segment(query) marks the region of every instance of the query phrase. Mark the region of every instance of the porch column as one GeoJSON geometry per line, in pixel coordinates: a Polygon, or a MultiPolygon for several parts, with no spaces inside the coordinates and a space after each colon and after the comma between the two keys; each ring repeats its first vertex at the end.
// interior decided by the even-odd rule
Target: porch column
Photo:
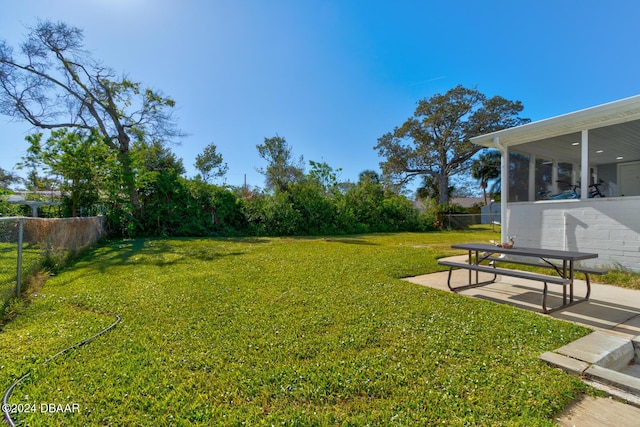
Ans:
{"type": "Polygon", "coordinates": [[[581,189],[580,187],[581,200],[588,200],[588,190],[591,178],[590,175],[589,160],[588,155],[589,151],[588,146],[588,130],[581,130],[581,135],[581,189]]]}
{"type": "Polygon", "coordinates": [[[553,159],[552,170],[552,194],[557,194],[558,192],[557,187],[558,187],[557,183],[558,177],[558,170],[559,164],[558,159],[553,159]]]}
{"type": "Polygon", "coordinates": [[[536,160],[536,155],[531,153],[529,160],[528,183],[528,194],[527,201],[535,201],[535,196],[536,188],[535,184],[536,160]]]}
{"type": "Polygon", "coordinates": [[[508,149],[501,144],[497,136],[492,139],[494,144],[501,153],[501,172],[500,176],[501,180],[501,191],[500,212],[501,234],[501,242],[505,242],[508,240],[507,223],[507,203],[509,191],[509,178],[508,174],[509,172],[508,168],[509,164],[508,153],[508,149]]]}

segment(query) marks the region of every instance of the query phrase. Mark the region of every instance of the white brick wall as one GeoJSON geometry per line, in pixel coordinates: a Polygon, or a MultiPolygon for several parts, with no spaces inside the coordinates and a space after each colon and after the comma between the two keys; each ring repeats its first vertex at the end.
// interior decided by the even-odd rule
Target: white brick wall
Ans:
{"type": "Polygon", "coordinates": [[[516,235],[516,245],[555,249],[574,250],[599,253],[599,257],[594,260],[584,261],[583,265],[617,268],[621,267],[640,273],[640,197],[592,199],[583,202],[578,200],[509,203],[507,207],[507,220],[504,225],[509,236],[516,235]]]}

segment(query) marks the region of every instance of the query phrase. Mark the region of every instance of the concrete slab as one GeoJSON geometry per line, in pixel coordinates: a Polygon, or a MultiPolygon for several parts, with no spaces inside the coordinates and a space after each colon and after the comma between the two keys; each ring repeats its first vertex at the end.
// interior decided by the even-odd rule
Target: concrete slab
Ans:
{"type": "MultiPolygon", "coordinates": [[[[613,330],[619,332],[634,336],[640,336],[640,314],[633,317],[616,326],[613,330]]],[[[638,296],[635,297],[638,298],[638,296]]]]}
{"type": "Polygon", "coordinates": [[[564,320],[573,321],[595,329],[601,329],[614,330],[632,336],[640,335],[640,291],[622,288],[605,284],[592,284],[592,290],[590,300],[583,304],[579,304],[567,310],[560,311],[556,317],[564,320]]]}
{"type": "MultiPolygon", "coordinates": [[[[622,344],[620,353],[611,361],[606,360],[605,350],[593,348],[590,355],[587,348],[571,347],[565,351],[569,355],[552,352],[543,354],[542,359],[568,372],[574,373],[591,370],[589,377],[584,380],[597,388],[632,404],[628,404],[608,398],[594,398],[586,396],[579,399],[556,420],[562,426],[574,426],[591,427],[610,426],[623,427],[640,425],[640,376],[635,375],[640,372],[640,367],[628,366],[616,371],[579,359],[584,356],[589,360],[595,360],[605,365],[620,365],[627,356],[627,344],[622,344]],[[630,392],[606,385],[606,383],[631,381],[630,392]]],[[[640,336],[640,291],[621,288],[609,285],[592,283],[590,300],[553,313],[548,316],[580,324],[596,331],[606,331],[608,338],[600,337],[603,342],[616,343],[629,343],[631,339],[640,336]]],[[[496,283],[459,292],[459,295],[484,299],[512,305],[543,314],[541,305],[542,287],[541,283],[508,277],[499,277],[496,283]]],[[[410,282],[450,292],[447,286],[447,271],[404,279],[410,282]]],[[[560,305],[562,301],[561,289],[550,285],[547,301],[549,307],[560,305]]],[[[455,286],[468,283],[468,271],[458,270],[453,272],[452,279],[455,286]]],[[[586,288],[585,281],[576,281],[574,288],[576,297],[582,297],[586,288]]],[[[463,257],[457,257],[456,261],[463,262],[467,259],[463,257]]]]}
{"type": "MultiPolygon", "coordinates": [[[[590,300],[555,312],[549,316],[560,319],[580,324],[595,330],[606,330],[619,333],[631,338],[640,335],[640,291],[621,288],[609,285],[592,283],[590,300]]],[[[525,309],[542,313],[541,301],[542,297],[542,283],[509,277],[498,277],[497,283],[458,292],[462,295],[513,305],[525,309]]],[[[404,280],[421,285],[450,292],[447,286],[447,271],[406,278],[404,280]]],[[[550,285],[547,301],[550,308],[562,304],[561,287],[550,285]]],[[[460,270],[455,270],[452,275],[453,286],[468,283],[468,271],[460,270]]],[[[577,280],[574,286],[576,296],[582,297],[586,289],[585,281],[577,280]]],[[[480,279],[489,278],[491,275],[481,273],[480,279]]],[[[456,257],[450,259],[464,262],[465,258],[456,257]]]]}
{"type": "Polygon", "coordinates": [[[640,410],[636,407],[622,403],[612,399],[604,398],[595,398],[588,396],[584,396],[568,408],[556,420],[560,426],[567,427],[601,427],[605,426],[628,427],[637,427],[639,423],[640,410]]]}

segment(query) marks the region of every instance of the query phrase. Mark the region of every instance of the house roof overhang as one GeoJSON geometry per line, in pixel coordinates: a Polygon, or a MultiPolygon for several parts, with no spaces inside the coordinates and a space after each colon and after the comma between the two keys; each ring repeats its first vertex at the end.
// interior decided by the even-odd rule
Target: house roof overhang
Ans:
{"type": "Polygon", "coordinates": [[[470,138],[472,143],[488,147],[495,147],[495,138],[498,138],[500,145],[504,147],[508,147],[583,131],[632,121],[640,120],[640,95],[631,97],[589,108],[543,120],[470,138]]]}

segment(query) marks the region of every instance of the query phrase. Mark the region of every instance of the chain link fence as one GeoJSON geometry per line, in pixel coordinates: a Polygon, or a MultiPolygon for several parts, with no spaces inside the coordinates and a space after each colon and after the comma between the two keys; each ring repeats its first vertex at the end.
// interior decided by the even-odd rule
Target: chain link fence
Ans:
{"type": "Polygon", "coordinates": [[[48,219],[43,218],[10,217],[0,219],[0,307],[4,307],[11,298],[20,294],[25,285],[34,273],[46,266],[52,267],[63,263],[70,257],[74,256],[84,249],[96,243],[104,234],[103,217],[67,218],[48,219]]]}
{"type": "Polygon", "coordinates": [[[479,214],[447,214],[443,216],[443,226],[448,229],[464,229],[472,225],[485,224],[489,224],[494,227],[500,225],[500,215],[493,213],[481,213],[479,214]]]}

